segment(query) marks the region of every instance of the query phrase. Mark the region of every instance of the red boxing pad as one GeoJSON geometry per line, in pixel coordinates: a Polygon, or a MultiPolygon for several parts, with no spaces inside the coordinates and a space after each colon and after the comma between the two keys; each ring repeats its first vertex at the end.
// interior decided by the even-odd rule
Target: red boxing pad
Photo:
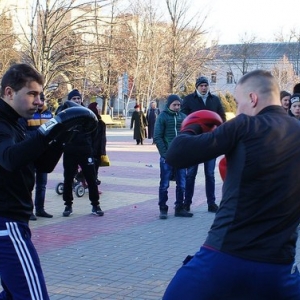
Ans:
{"type": "Polygon", "coordinates": [[[223,122],[220,116],[216,112],[208,110],[200,110],[190,114],[184,119],[182,123],[181,128],[182,131],[188,126],[192,124],[197,124],[201,126],[203,130],[203,132],[208,132],[213,130],[217,126],[221,125],[223,122]]]}
{"type": "Polygon", "coordinates": [[[219,164],[219,172],[222,179],[224,181],[226,176],[227,168],[227,163],[225,155],[220,161],[219,164]]]}

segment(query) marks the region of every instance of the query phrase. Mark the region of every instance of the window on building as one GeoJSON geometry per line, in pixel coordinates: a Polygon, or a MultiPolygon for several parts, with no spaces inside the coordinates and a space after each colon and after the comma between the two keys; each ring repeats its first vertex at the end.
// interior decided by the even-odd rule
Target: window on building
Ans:
{"type": "Polygon", "coordinates": [[[216,83],[217,81],[217,73],[216,72],[212,72],[211,75],[211,83],[216,83]]]}
{"type": "Polygon", "coordinates": [[[233,76],[232,72],[227,72],[227,84],[232,84],[233,82],[233,76]]]}

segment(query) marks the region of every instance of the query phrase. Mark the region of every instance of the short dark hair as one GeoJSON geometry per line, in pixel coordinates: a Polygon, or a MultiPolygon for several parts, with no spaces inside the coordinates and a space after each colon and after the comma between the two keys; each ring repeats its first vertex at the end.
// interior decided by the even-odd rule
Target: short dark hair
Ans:
{"type": "Polygon", "coordinates": [[[300,93],[300,83],[298,83],[294,85],[293,90],[293,94],[298,93],[300,93]]]}
{"type": "Polygon", "coordinates": [[[10,87],[15,91],[19,91],[21,89],[25,86],[30,82],[35,81],[41,85],[44,85],[44,77],[35,69],[31,66],[27,64],[23,64],[19,63],[21,64],[15,64],[10,67],[5,73],[2,78],[1,83],[1,97],[2,95],[3,97],[5,88],[9,86],[10,87]]]}
{"type": "Polygon", "coordinates": [[[258,70],[251,71],[242,76],[238,82],[238,85],[244,85],[247,81],[247,84],[248,88],[252,88],[254,84],[256,90],[257,90],[262,94],[269,94],[273,91],[278,90],[278,95],[280,92],[279,86],[275,78],[271,73],[271,72],[265,70],[257,69],[258,70]]]}
{"type": "Polygon", "coordinates": [[[283,89],[280,93],[280,97],[281,101],[284,97],[288,96],[291,97],[291,94],[288,92],[284,90],[283,89]]]}

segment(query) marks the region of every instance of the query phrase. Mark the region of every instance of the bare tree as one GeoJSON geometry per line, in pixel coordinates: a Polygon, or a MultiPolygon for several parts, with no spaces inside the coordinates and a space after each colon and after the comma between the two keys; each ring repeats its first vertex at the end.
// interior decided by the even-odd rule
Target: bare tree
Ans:
{"type": "Polygon", "coordinates": [[[23,38],[19,41],[22,45],[23,53],[23,59],[37,68],[45,77],[45,88],[52,87],[58,87],[56,93],[60,90],[60,95],[65,95],[68,90],[73,86],[84,91],[86,70],[85,64],[89,46],[89,37],[91,34],[91,24],[94,20],[93,12],[101,2],[104,6],[107,1],[105,0],[86,2],[70,0],[41,1],[37,0],[32,7],[32,12],[30,24],[29,23],[30,30],[29,34],[24,26],[23,29],[23,38]]]}
{"type": "Polygon", "coordinates": [[[14,47],[15,43],[16,43],[17,39],[16,35],[13,33],[12,28],[12,20],[4,13],[3,12],[0,16],[0,74],[4,74],[2,73],[12,64],[18,61],[19,59],[19,54],[14,47]]]}
{"type": "Polygon", "coordinates": [[[169,92],[172,93],[179,90],[183,83],[187,81],[192,75],[195,75],[194,71],[199,70],[203,64],[204,61],[201,52],[206,47],[204,37],[206,32],[203,27],[206,17],[199,21],[196,14],[193,16],[188,18],[187,13],[190,7],[186,0],[165,0],[171,22],[169,27],[170,33],[170,45],[168,55],[169,88],[169,92]],[[188,62],[193,62],[194,68],[191,69],[188,62]]]}

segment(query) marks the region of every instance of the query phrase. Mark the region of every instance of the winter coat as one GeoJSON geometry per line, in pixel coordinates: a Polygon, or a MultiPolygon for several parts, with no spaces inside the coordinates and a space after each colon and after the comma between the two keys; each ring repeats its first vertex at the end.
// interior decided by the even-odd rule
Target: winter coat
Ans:
{"type": "Polygon", "coordinates": [[[141,139],[145,139],[146,135],[146,127],[148,124],[145,116],[143,112],[139,111],[134,111],[131,118],[131,123],[130,128],[131,130],[134,126],[134,132],[133,139],[139,140],[141,139]]]}
{"type": "Polygon", "coordinates": [[[161,157],[165,158],[166,153],[172,140],[179,134],[182,122],[186,116],[183,112],[178,112],[172,111],[167,107],[158,117],[155,124],[154,134],[153,141],[156,145],[161,157]]]}
{"type": "Polygon", "coordinates": [[[188,95],[184,98],[181,110],[184,114],[188,115],[193,112],[200,110],[210,110],[215,112],[219,114],[223,121],[224,123],[226,120],[226,115],[220,99],[215,95],[214,95],[209,92],[205,104],[202,98],[198,96],[197,92],[196,91],[193,93],[188,95]]]}

